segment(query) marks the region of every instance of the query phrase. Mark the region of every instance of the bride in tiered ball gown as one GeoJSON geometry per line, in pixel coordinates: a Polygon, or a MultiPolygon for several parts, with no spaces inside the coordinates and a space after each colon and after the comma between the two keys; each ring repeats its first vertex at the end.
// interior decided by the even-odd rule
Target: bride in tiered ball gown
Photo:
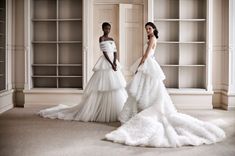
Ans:
{"type": "Polygon", "coordinates": [[[120,70],[120,65],[118,61],[116,61],[116,48],[115,43],[112,38],[107,37],[112,26],[108,23],[103,23],[102,28],[104,32],[104,35],[100,37],[100,47],[104,55],[101,56],[95,65],[93,69],[94,73],[88,83],[84,91],[81,103],[73,106],[69,106],[61,104],[57,106],[50,108],[42,110],[39,113],[42,117],[54,119],[56,118],[66,120],[90,121],[103,122],[112,122],[118,120],[118,116],[127,98],[127,94],[125,89],[126,85],[126,82],[120,70]]]}
{"type": "Polygon", "coordinates": [[[163,83],[165,76],[159,65],[154,58],[154,52],[157,45],[158,32],[154,24],[149,21],[145,26],[149,38],[146,51],[142,58],[138,59],[131,68],[133,72],[137,71],[131,82],[127,86],[128,98],[118,119],[122,122],[122,126],[106,135],[106,139],[119,143],[135,146],[169,147],[179,147],[185,145],[194,145],[209,144],[221,141],[225,136],[224,131],[218,127],[210,123],[202,121],[188,115],[177,112],[163,83]]]}

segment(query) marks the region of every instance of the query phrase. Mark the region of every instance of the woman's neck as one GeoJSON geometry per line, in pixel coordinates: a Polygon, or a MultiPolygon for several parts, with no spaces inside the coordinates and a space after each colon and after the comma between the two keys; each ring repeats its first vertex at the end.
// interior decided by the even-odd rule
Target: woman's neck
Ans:
{"type": "Polygon", "coordinates": [[[148,37],[148,41],[151,37],[154,37],[154,34],[150,34],[146,37],[148,37]]]}
{"type": "Polygon", "coordinates": [[[103,37],[108,38],[109,38],[108,34],[104,34],[103,37]]]}

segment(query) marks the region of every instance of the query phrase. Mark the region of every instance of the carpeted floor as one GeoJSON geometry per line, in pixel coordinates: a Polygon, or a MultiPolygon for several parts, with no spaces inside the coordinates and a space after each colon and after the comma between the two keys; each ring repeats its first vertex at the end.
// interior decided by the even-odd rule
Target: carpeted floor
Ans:
{"type": "Polygon", "coordinates": [[[213,110],[185,110],[180,112],[186,113],[203,120],[212,122],[223,128],[226,132],[227,138],[222,142],[211,145],[204,145],[195,147],[191,146],[176,148],[156,148],[136,147],[132,147],[114,143],[104,140],[104,135],[109,132],[115,129],[119,126],[119,123],[87,123],[72,121],[68,121],[45,119],[36,115],[36,112],[38,112],[39,108],[15,108],[0,115],[0,156],[133,156],[178,156],[235,156],[235,111],[213,110]]]}

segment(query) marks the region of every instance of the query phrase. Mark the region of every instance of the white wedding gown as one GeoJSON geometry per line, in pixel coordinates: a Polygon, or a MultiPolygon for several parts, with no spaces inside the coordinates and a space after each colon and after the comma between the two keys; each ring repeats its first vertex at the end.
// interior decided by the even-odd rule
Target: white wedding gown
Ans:
{"type": "MultiPolygon", "coordinates": [[[[196,145],[216,143],[226,137],[224,131],[218,127],[210,123],[202,121],[188,115],[177,112],[163,83],[165,76],[159,65],[154,58],[154,49],[152,49],[144,63],[138,69],[137,73],[127,87],[128,96],[129,96],[118,119],[122,122],[122,126],[106,135],[105,138],[114,142],[135,146],[167,147],[179,147],[185,145],[196,145]]],[[[141,59],[140,57],[134,64],[131,69],[134,73],[135,72],[141,59]]]]}
{"type": "MultiPolygon", "coordinates": [[[[117,71],[113,71],[112,67],[103,54],[99,59],[95,65],[93,69],[94,73],[88,83],[84,91],[81,103],[80,104],[76,104],[72,106],[68,106],[63,104],[50,108],[42,110],[39,113],[42,117],[54,119],[57,118],[59,119],[84,121],[109,122],[118,121],[118,116],[123,107],[124,104],[127,98],[127,94],[125,89],[126,85],[126,82],[120,70],[120,65],[117,60],[117,71]]],[[[104,41],[100,43],[101,51],[105,51],[109,57],[112,62],[114,56],[113,52],[117,52],[116,51],[115,41],[104,41]]]]}

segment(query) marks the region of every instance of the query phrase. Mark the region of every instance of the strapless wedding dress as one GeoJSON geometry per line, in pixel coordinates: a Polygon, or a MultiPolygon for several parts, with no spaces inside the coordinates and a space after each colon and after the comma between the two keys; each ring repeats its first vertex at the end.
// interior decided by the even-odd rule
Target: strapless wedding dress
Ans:
{"type": "Polygon", "coordinates": [[[138,68],[141,58],[138,59],[131,68],[132,72],[139,71],[134,76],[131,82],[127,86],[128,98],[118,119],[122,122],[122,126],[106,135],[105,138],[114,142],[135,146],[167,147],[178,147],[186,145],[192,145],[211,144],[220,141],[225,138],[225,134],[223,130],[213,124],[199,120],[191,116],[177,112],[167,91],[163,82],[165,76],[161,68],[154,58],[154,50],[152,49],[144,63],[138,68]]]}

